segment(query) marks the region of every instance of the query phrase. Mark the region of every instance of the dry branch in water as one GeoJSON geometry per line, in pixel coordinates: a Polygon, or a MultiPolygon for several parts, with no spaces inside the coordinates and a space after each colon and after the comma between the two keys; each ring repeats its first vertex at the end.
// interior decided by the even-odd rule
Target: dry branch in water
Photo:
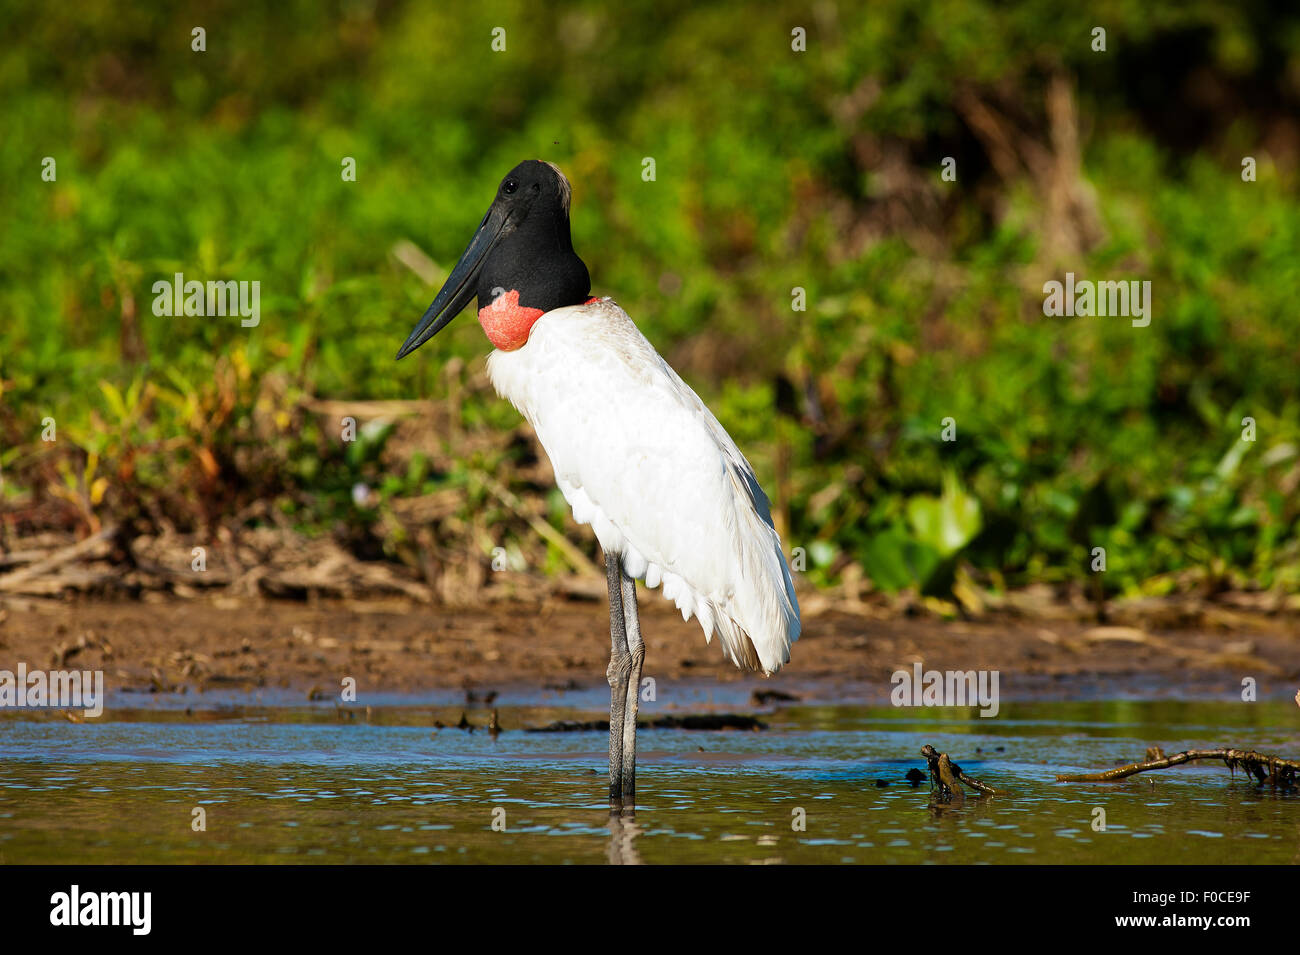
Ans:
{"type": "Polygon", "coordinates": [[[1055,780],[1062,782],[1116,781],[1141,772],[1167,768],[1196,760],[1210,759],[1223,761],[1232,772],[1240,765],[1248,774],[1254,775],[1260,783],[1269,782],[1273,787],[1295,788],[1297,773],[1300,769],[1300,761],[1284,759],[1276,756],[1260,754],[1254,751],[1226,748],[1207,750],[1187,750],[1166,757],[1157,747],[1148,751],[1148,761],[1124,766],[1100,773],[1058,775],[1055,780]]]}
{"type": "Polygon", "coordinates": [[[997,792],[994,788],[965,774],[959,765],[951,761],[947,754],[939,753],[931,744],[926,744],[921,751],[928,763],[930,774],[932,792],[937,792],[937,798],[942,802],[949,802],[954,795],[960,796],[959,781],[983,794],[993,795],[997,792]]]}

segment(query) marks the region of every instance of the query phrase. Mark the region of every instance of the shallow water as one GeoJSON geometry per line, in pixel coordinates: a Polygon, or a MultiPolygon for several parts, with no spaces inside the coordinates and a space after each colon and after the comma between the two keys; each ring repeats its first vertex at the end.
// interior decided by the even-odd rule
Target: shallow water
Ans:
{"type": "Polygon", "coordinates": [[[504,732],[494,740],[483,728],[486,711],[470,710],[476,731],[431,728],[435,719],[455,723],[461,709],[411,704],[341,710],[333,706],[229,706],[186,713],[183,708],[111,709],[96,723],[69,723],[60,713],[10,711],[0,723],[0,862],[629,862],[1294,863],[1300,860],[1300,798],[1261,788],[1218,765],[1184,766],[1111,784],[1054,783],[1057,772],[1097,771],[1140,759],[1151,742],[1174,749],[1231,745],[1287,755],[1300,749],[1294,703],[1126,702],[1004,703],[997,719],[981,719],[971,710],[794,705],[761,714],[768,728],[760,732],[641,730],[636,818],[611,820],[603,797],[606,733],[527,733],[518,728],[591,713],[547,706],[499,707],[504,732]],[[914,788],[902,779],[929,742],[1002,793],[942,809],[931,806],[926,783],[914,788]],[[191,829],[197,807],[206,812],[206,832],[191,829]],[[1103,809],[1105,831],[1093,828],[1103,809]]]}

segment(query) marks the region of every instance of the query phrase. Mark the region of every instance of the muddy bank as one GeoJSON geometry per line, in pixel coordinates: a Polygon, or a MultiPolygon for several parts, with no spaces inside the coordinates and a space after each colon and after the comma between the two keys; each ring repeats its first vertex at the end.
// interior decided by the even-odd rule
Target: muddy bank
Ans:
{"type": "MultiPolygon", "coordinates": [[[[0,667],[103,669],[111,689],[143,693],[279,688],[322,697],[334,697],[343,678],[355,677],[359,689],[405,692],[442,688],[485,689],[508,685],[563,690],[603,685],[608,655],[607,608],[599,601],[555,598],[466,609],[422,606],[405,600],[301,603],[224,597],[209,600],[73,601],[9,598],[0,604],[0,667]]],[[[685,623],[670,608],[653,599],[644,601],[642,616],[647,645],[646,674],[662,679],[752,684],[756,691],[794,689],[811,685],[870,684],[888,691],[890,673],[920,661],[928,669],[997,669],[1003,677],[1049,690],[1055,680],[1096,681],[1101,691],[1112,678],[1140,676],[1167,684],[1230,689],[1247,676],[1257,679],[1262,694],[1300,683],[1300,639],[1283,624],[1234,631],[1172,630],[994,617],[972,622],[903,617],[890,619],[832,611],[806,615],[805,630],[786,669],[770,680],[739,672],[703,636],[696,622],[685,623]]]]}

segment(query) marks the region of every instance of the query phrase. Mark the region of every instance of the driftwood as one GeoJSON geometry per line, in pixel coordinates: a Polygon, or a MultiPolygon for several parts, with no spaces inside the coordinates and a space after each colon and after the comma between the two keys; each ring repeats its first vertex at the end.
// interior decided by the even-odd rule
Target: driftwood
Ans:
{"type": "Polygon", "coordinates": [[[958,784],[959,782],[983,794],[993,795],[998,792],[992,787],[968,775],[946,754],[938,752],[932,745],[927,744],[922,747],[921,753],[926,759],[929,767],[932,792],[938,802],[950,802],[954,797],[961,798],[963,793],[958,784]]]}
{"type": "Polygon", "coordinates": [[[221,540],[208,556],[212,565],[196,571],[190,562],[195,545],[211,546],[204,539],[170,534],[165,537],[131,536],[128,529],[114,524],[79,542],[49,549],[24,548],[0,555],[0,598],[12,594],[51,596],[71,591],[121,590],[137,596],[142,591],[167,591],[179,597],[192,597],[205,590],[227,589],[236,594],[301,599],[319,596],[347,598],[398,594],[423,603],[433,602],[433,590],[392,564],[360,559],[333,539],[312,540],[280,527],[244,529],[232,540],[221,540]]]}
{"type": "Polygon", "coordinates": [[[1274,787],[1291,788],[1297,786],[1297,774],[1300,770],[1300,761],[1286,759],[1249,750],[1222,748],[1207,750],[1187,750],[1167,756],[1157,747],[1148,750],[1146,761],[1115,768],[1104,772],[1089,774],[1066,774],[1055,777],[1058,782],[1105,782],[1123,779],[1141,772],[1163,769],[1197,760],[1222,760],[1233,773],[1240,766],[1261,784],[1267,782],[1274,787]]]}
{"type": "Polygon", "coordinates": [[[64,547],[45,557],[0,577],[0,591],[11,592],[22,592],[40,577],[61,570],[65,566],[108,547],[118,532],[117,526],[110,526],[80,542],[64,547]]]}

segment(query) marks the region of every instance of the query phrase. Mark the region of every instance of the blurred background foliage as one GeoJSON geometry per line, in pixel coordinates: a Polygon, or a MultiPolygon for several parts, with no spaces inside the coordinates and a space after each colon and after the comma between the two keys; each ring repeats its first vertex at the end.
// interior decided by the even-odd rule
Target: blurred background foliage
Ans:
{"type": "Polygon", "coordinates": [[[1261,2],[1103,2],[1075,10],[1047,0],[902,0],[701,5],[683,2],[428,5],[384,0],[279,4],[0,4],[0,114],[4,225],[0,233],[0,534],[94,529],[113,519],[143,532],[210,533],[274,520],[344,540],[359,557],[402,561],[424,574],[458,550],[540,555],[534,569],[561,570],[572,548],[537,535],[536,515],[591,556],[596,545],[570,521],[513,409],[493,395],[481,367],[488,346],[471,315],[403,363],[392,356],[465,245],[503,173],[524,157],[555,160],[574,182],[574,238],[593,275],[593,294],[613,295],[732,432],[771,494],[780,528],[814,584],[915,591],[948,599],[1042,582],[1108,595],[1232,589],[1300,590],[1300,204],[1300,8],[1261,2]],[[153,315],[151,284],[172,276],[261,281],[261,323],[153,315]],[[1153,319],[1044,317],[1043,283],[1077,277],[1152,282],[1153,319]],[[340,441],[339,418],[352,401],[366,419],[359,442],[340,441]],[[1091,574],[1092,548],[1106,547],[1107,574],[1091,574]],[[429,414],[387,413],[418,396],[429,414]],[[356,158],[356,182],[342,181],[342,158],[356,158]],[[192,28],[206,29],[206,52],[191,50],[192,28]],[[45,156],[57,160],[57,181],[41,180],[45,156]],[[41,441],[44,418],[56,421],[57,442],[41,441]],[[955,159],[956,182],[940,178],[943,158],[955,159]],[[806,30],[806,53],[791,50],[794,29],[806,30]],[[1245,156],[1256,160],[1256,182],[1242,181],[1245,156]],[[491,49],[495,27],[505,28],[506,51],[491,49]]]}

